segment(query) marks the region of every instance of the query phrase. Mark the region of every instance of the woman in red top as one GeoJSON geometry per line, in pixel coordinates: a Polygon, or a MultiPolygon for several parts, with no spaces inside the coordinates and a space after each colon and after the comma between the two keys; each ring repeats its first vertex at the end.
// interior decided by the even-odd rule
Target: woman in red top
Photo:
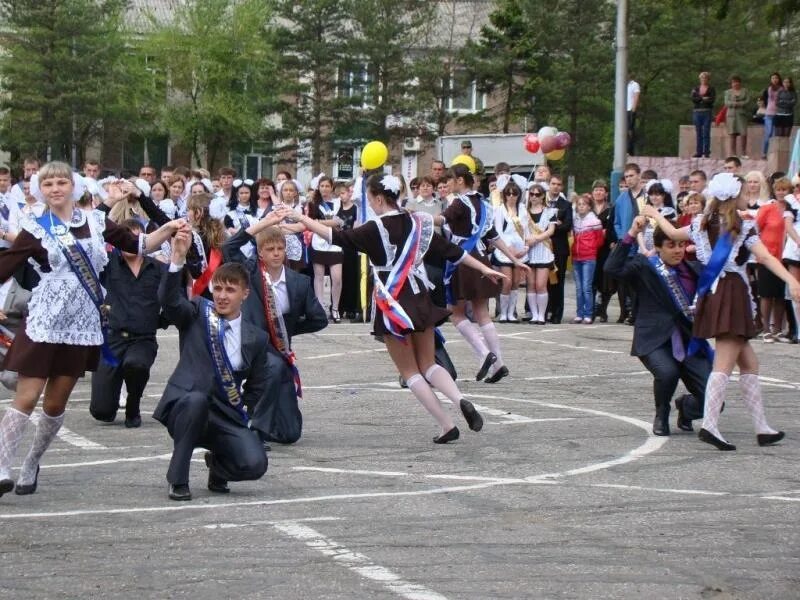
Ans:
{"type": "MultiPolygon", "coordinates": [[[[756,217],[760,239],[771,255],[782,261],[787,222],[789,227],[793,227],[793,218],[788,212],[789,208],[785,201],[786,195],[792,192],[792,184],[788,179],[783,178],[776,181],[773,186],[775,199],[758,209],[756,217]]],[[[782,329],[784,314],[785,283],[764,266],[759,263],[757,272],[760,311],[765,331],[763,338],[765,343],[773,343],[782,329]]]]}

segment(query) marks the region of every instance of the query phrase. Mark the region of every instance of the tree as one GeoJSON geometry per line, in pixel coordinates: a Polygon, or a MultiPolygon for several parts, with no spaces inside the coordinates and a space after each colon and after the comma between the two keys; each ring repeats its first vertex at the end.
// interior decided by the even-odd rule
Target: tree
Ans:
{"type": "Polygon", "coordinates": [[[161,125],[175,140],[189,148],[195,162],[213,171],[221,160],[227,160],[227,153],[236,143],[261,141],[276,133],[268,125],[267,117],[280,107],[281,78],[275,77],[277,60],[267,32],[273,16],[270,0],[186,0],[173,22],[156,28],[147,41],[148,50],[168,73],[169,97],[160,118],[161,125]]]}
{"type": "Polygon", "coordinates": [[[122,24],[126,0],[0,0],[0,12],[6,16],[6,28],[0,39],[4,51],[0,59],[0,78],[2,85],[0,128],[4,148],[17,158],[22,154],[32,154],[48,158],[69,158],[74,148],[76,162],[82,161],[88,145],[99,138],[105,127],[134,128],[140,123],[138,107],[144,100],[139,93],[145,73],[129,50],[129,38],[122,24]]]}
{"type": "Polygon", "coordinates": [[[283,113],[286,127],[296,140],[310,140],[312,167],[315,173],[321,171],[324,157],[330,156],[336,123],[345,117],[343,109],[347,102],[337,94],[339,66],[345,62],[349,33],[347,28],[350,6],[349,1],[331,0],[278,0],[276,11],[281,23],[273,35],[274,44],[282,49],[277,73],[290,85],[286,91],[291,100],[285,104],[283,113]]]}

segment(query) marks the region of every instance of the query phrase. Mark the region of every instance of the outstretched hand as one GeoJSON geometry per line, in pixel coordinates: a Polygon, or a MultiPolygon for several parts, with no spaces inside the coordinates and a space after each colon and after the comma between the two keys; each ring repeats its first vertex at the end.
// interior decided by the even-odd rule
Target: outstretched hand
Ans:
{"type": "Polygon", "coordinates": [[[171,240],[172,255],[173,260],[177,259],[176,263],[185,260],[192,238],[190,230],[180,229],[171,240]]]}
{"type": "MultiPolygon", "coordinates": [[[[504,280],[509,280],[509,277],[506,275],[489,267],[485,267],[485,269],[482,269],[482,276],[488,278],[494,283],[504,280]]],[[[527,268],[527,264],[523,266],[527,268]]]]}
{"type": "Polygon", "coordinates": [[[792,298],[795,302],[800,302],[800,283],[795,281],[795,282],[789,284],[789,291],[792,298]]]}
{"type": "Polygon", "coordinates": [[[644,216],[648,218],[656,219],[660,214],[658,209],[651,205],[645,205],[641,210],[641,215],[639,216],[644,216]]]}

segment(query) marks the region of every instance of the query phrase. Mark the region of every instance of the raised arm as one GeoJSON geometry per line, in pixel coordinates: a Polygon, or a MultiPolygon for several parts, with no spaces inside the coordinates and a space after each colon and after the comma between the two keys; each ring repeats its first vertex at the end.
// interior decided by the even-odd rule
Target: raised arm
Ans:
{"type": "Polygon", "coordinates": [[[655,220],[661,230],[671,239],[675,241],[691,241],[691,237],[689,232],[690,226],[679,228],[674,227],[656,208],[650,205],[645,205],[642,209],[642,215],[655,220]]]}
{"type": "Polygon", "coordinates": [[[191,241],[191,235],[184,231],[180,231],[172,241],[172,254],[170,267],[163,273],[158,292],[158,296],[165,318],[180,329],[184,329],[190,326],[198,313],[197,305],[189,301],[181,292],[183,267],[185,263],[187,250],[191,241]]]}
{"type": "Polygon", "coordinates": [[[630,279],[636,276],[642,264],[642,259],[641,255],[637,255],[631,256],[631,248],[646,222],[645,217],[641,216],[637,216],[632,223],[631,227],[625,236],[622,237],[611,252],[605,263],[604,270],[607,274],[619,279],[630,279]]]}

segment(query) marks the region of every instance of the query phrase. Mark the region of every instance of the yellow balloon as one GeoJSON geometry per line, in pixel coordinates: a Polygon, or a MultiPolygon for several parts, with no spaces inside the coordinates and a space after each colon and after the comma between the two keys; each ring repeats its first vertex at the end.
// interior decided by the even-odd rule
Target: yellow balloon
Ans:
{"type": "Polygon", "coordinates": [[[377,141],[372,141],[367,144],[364,147],[361,154],[361,165],[363,169],[370,170],[377,169],[383,166],[386,162],[389,156],[389,152],[387,147],[383,142],[377,141]]]}
{"type": "Polygon", "coordinates": [[[474,160],[471,156],[464,154],[460,154],[453,159],[451,163],[451,167],[457,164],[461,164],[467,167],[472,174],[476,174],[476,164],[474,160]]]}
{"type": "Polygon", "coordinates": [[[555,161],[560,160],[564,157],[566,150],[564,149],[557,149],[550,152],[545,155],[547,159],[555,161]]]}

